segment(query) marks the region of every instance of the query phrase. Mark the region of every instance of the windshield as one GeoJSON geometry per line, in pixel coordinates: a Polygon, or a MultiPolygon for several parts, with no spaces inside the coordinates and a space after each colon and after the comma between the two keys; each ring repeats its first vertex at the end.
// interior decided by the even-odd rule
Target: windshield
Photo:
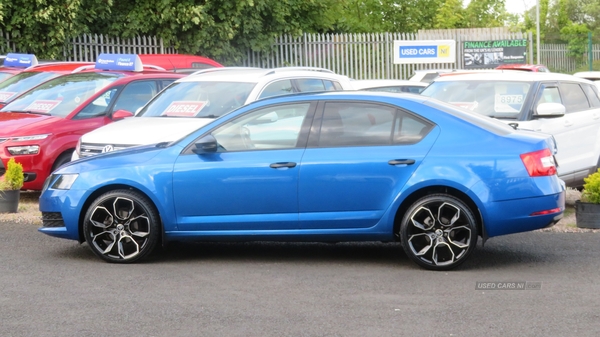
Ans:
{"type": "Polygon", "coordinates": [[[32,112],[36,113],[47,114],[54,116],[65,117],[81,104],[114,81],[124,75],[104,73],[90,72],[86,73],[71,74],[57,77],[25,93],[6,106],[1,111],[32,112]]]}
{"type": "Polygon", "coordinates": [[[3,80],[8,78],[12,76],[14,74],[5,72],[0,72],[0,81],[4,81],[3,80]]]}
{"type": "Polygon", "coordinates": [[[0,102],[4,103],[17,96],[17,94],[27,91],[37,85],[57,76],[59,74],[52,72],[22,72],[11,77],[0,83],[0,102]]]}
{"type": "Polygon", "coordinates": [[[462,81],[458,80],[456,81],[435,81],[422,91],[421,95],[428,96],[472,111],[480,114],[496,118],[503,118],[510,119],[517,118],[523,108],[526,96],[527,96],[532,83],[513,81],[462,81]]]}
{"type": "Polygon", "coordinates": [[[182,82],[174,83],[168,87],[151,100],[137,115],[144,117],[157,117],[161,116],[174,117],[217,117],[238,108],[244,104],[256,83],[226,82],[205,81],[207,82],[182,82]]]}

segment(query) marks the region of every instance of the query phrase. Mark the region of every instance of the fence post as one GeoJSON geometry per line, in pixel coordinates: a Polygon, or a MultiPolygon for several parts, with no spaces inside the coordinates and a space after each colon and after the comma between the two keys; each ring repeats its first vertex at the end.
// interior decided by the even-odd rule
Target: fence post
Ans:
{"type": "Polygon", "coordinates": [[[593,71],[593,59],[592,42],[592,33],[590,32],[588,32],[588,55],[589,71],[593,71]]]}

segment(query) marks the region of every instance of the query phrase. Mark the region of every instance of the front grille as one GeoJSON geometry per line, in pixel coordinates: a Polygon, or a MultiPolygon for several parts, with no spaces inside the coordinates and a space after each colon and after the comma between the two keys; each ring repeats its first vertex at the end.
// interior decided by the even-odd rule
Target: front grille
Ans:
{"type": "Polygon", "coordinates": [[[106,152],[110,152],[127,148],[134,145],[111,144],[102,144],[84,143],[80,144],[80,158],[88,157],[106,152]]]}
{"type": "Polygon", "coordinates": [[[65,226],[61,213],[57,212],[42,212],[42,226],[45,227],[63,227],[65,226]]]}

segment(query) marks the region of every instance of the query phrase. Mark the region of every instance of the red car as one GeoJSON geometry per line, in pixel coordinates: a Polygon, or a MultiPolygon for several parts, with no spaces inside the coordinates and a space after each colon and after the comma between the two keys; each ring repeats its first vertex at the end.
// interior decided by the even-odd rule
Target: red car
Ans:
{"type": "Polygon", "coordinates": [[[547,67],[543,65],[523,64],[504,64],[495,68],[495,69],[514,70],[524,71],[537,72],[550,72],[550,71],[547,67]]]}
{"type": "Polygon", "coordinates": [[[33,66],[38,64],[37,58],[31,54],[19,54],[9,53],[4,58],[2,66],[0,66],[0,82],[1,82],[14,75],[19,73],[28,67],[33,66]]]}
{"type": "Polygon", "coordinates": [[[217,67],[224,67],[221,64],[209,58],[194,55],[178,54],[138,54],[143,64],[148,65],[153,65],[158,66],[166,70],[171,70],[176,72],[182,70],[198,70],[217,67]]]}
{"type": "Polygon", "coordinates": [[[86,65],[92,65],[95,63],[85,62],[57,62],[53,63],[48,63],[31,66],[0,82],[0,109],[21,94],[46,81],[63,74],[69,74],[86,65]]]}
{"type": "Polygon", "coordinates": [[[24,93],[0,110],[0,156],[1,162],[0,173],[4,174],[4,168],[11,157],[23,165],[25,180],[23,190],[41,190],[45,179],[56,168],[69,161],[80,136],[99,127],[120,119],[131,116],[157,93],[173,81],[186,75],[167,71],[151,70],[144,67],[138,55],[120,54],[100,54],[94,68],[56,77],[24,93]]]}

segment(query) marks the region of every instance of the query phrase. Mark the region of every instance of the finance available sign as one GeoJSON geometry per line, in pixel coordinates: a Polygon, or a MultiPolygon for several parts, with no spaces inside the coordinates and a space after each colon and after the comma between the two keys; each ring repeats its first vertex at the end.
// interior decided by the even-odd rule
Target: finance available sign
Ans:
{"type": "Polygon", "coordinates": [[[465,69],[480,68],[495,68],[500,65],[507,64],[522,64],[526,63],[527,39],[513,39],[511,40],[497,40],[475,41],[467,41],[463,42],[463,53],[465,69]]]}
{"type": "Polygon", "coordinates": [[[456,63],[456,44],[455,40],[428,40],[410,41],[398,40],[394,42],[394,64],[401,64],[424,63],[456,63]]]}

